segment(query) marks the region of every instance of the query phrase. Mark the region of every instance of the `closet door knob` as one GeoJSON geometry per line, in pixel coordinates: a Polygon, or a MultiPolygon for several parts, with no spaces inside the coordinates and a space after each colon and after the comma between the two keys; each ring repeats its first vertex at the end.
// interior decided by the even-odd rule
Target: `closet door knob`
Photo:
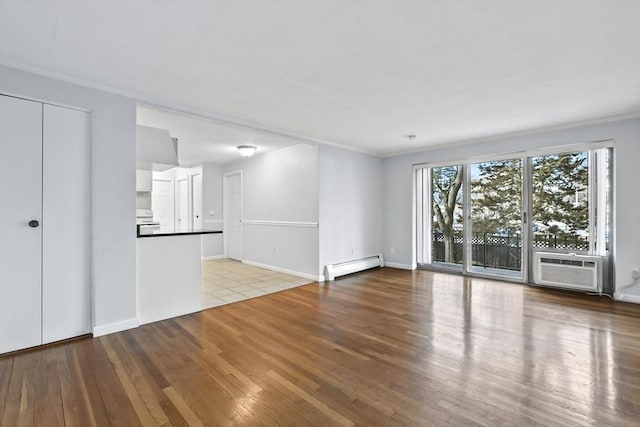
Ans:
{"type": "Polygon", "coordinates": [[[39,227],[39,221],[35,220],[30,220],[28,224],[30,227],[35,228],[39,227]]]}

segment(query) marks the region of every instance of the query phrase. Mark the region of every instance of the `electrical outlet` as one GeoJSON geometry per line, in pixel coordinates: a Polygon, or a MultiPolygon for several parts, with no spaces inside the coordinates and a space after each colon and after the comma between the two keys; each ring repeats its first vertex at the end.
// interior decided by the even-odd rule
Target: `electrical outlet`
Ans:
{"type": "Polygon", "coordinates": [[[272,247],[272,254],[276,254],[276,248],[274,247],[272,247]]]}
{"type": "Polygon", "coordinates": [[[395,254],[395,248],[391,247],[390,250],[390,254],[395,254]]]}
{"type": "Polygon", "coordinates": [[[636,280],[640,279],[640,268],[636,267],[631,270],[632,277],[635,281],[636,280]]]}

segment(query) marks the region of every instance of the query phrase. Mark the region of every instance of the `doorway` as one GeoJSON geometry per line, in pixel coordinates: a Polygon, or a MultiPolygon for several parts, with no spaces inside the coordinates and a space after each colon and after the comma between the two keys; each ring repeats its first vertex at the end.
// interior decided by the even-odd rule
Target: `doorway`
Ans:
{"type": "Polygon", "coordinates": [[[240,261],[242,260],[242,212],[243,208],[242,203],[242,170],[223,174],[223,189],[224,227],[223,231],[224,241],[224,249],[225,257],[240,261]]]}
{"type": "Polygon", "coordinates": [[[189,228],[189,205],[188,182],[186,177],[176,180],[176,231],[187,231],[189,228]]]}
{"type": "Polygon", "coordinates": [[[170,230],[174,229],[175,220],[174,217],[175,214],[173,181],[169,179],[165,179],[153,178],[152,205],[154,220],[158,221],[162,230],[170,230]]]}
{"type": "Polygon", "coordinates": [[[523,279],[522,259],[524,246],[523,225],[523,159],[510,159],[473,163],[468,166],[469,175],[469,220],[470,234],[468,247],[471,253],[466,257],[469,261],[468,270],[475,273],[482,273],[518,279],[523,279]]]}

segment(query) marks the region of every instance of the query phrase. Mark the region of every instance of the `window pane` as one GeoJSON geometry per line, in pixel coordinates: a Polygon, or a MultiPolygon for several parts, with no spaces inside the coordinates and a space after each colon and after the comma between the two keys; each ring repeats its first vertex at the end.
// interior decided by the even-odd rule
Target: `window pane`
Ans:
{"type": "Polygon", "coordinates": [[[532,157],[532,175],[532,230],[533,239],[532,244],[534,248],[555,249],[573,251],[589,251],[589,157],[587,151],[532,157]]]}
{"type": "Polygon", "coordinates": [[[431,169],[432,219],[432,258],[432,262],[437,263],[462,264],[464,248],[463,241],[463,220],[462,215],[463,203],[463,170],[462,166],[445,166],[431,169]]]}

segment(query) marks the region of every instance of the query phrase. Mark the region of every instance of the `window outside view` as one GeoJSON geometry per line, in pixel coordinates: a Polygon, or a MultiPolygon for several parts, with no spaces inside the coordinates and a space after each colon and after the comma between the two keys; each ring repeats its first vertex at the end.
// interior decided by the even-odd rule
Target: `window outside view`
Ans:
{"type": "MultiPolygon", "coordinates": [[[[523,252],[523,235],[526,230],[523,225],[523,208],[525,197],[530,197],[530,218],[527,222],[530,232],[530,247],[534,250],[584,253],[591,251],[590,232],[595,214],[590,212],[591,195],[596,193],[590,187],[590,152],[585,150],[573,152],[475,163],[467,166],[457,165],[430,168],[431,205],[430,262],[461,267],[464,261],[464,234],[463,202],[468,199],[470,251],[470,269],[497,269],[507,275],[518,275],[522,271],[523,261],[527,247],[523,252]],[[523,189],[525,161],[530,162],[529,188],[523,189]],[[469,167],[468,189],[464,188],[464,167],[469,167]]],[[[608,150],[602,150],[605,159],[606,173],[602,176],[609,177],[608,150]]],[[[608,184],[600,183],[598,190],[606,193],[605,201],[609,197],[608,184]]]]}

